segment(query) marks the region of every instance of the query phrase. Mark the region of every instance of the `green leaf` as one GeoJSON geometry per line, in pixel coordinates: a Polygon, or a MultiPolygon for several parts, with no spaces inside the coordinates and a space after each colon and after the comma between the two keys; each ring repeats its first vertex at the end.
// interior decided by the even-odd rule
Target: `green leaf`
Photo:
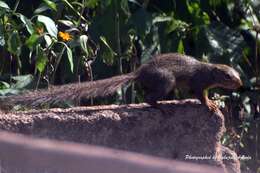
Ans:
{"type": "Polygon", "coordinates": [[[71,28],[76,26],[74,24],[72,21],[68,20],[59,20],[57,21],[71,28]]]}
{"type": "Polygon", "coordinates": [[[57,42],[63,45],[64,46],[59,56],[59,60],[61,58],[65,49],[66,49],[67,56],[70,66],[71,72],[75,71],[74,70],[73,56],[72,51],[68,46],[66,46],[68,45],[63,42],[57,42]]]}
{"type": "Polygon", "coordinates": [[[74,70],[74,65],[73,60],[72,51],[67,45],[66,47],[67,57],[69,61],[71,70],[72,73],[74,70]]]}
{"type": "Polygon", "coordinates": [[[249,20],[252,18],[248,18],[247,20],[243,19],[242,18],[241,23],[239,27],[240,29],[247,30],[252,29],[254,24],[253,21],[249,20]]]}
{"type": "Polygon", "coordinates": [[[100,35],[100,39],[104,45],[112,51],[115,53],[113,54],[116,54],[113,50],[109,45],[107,42],[105,37],[101,36],[100,35]]]}
{"type": "Polygon", "coordinates": [[[187,29],[189,25],[185,22],[181,20],[175,19],[171,19],[173,20],[169,22],[167,27],[166,29],[166,33],[168,34],[172,32],[177,30],[178,31],[185,31],[186,29],[186,27],[187,29]]]}
{"type": "Polygon", "coordinates": [[[46,3],[44,4],[47,4],[48,7],[55,11],[57,11],[57,7],[55,3],[51,1],[47,0],[42,0],[46,3]]]}
{"type": "Polygon", "coordinates": [[[23,75],[19,76],[14,76],[11,78],[17,82],[13,85],[12,84],[12,88],[23,88],[29,85],[33,80],[33,76],[31,75],[23,75]]]}
{"type": "Polygon", "coordinates": [[[133,3],[141,7],[143,6],[137,1],[135,0],[128,0],[128,1],[133,3]]]}
{"type": "Polygon", "coordinates": [[[46,43],[48,47],[52,45],[53,41],[49,35],[44,35],[44,38],[46,43]]]}
{"type": "Polygon", "coordinates": [[[197,14],[199,13],[195,13],[200,10],[199,4],[196,2],[191,2],[190,4],[188,0],[187,3],[188,10],[190,13],[191,14],[197,14]]]}
{"type": "Polygon", "coordinates": [[[183,41],[180,39],[177,50],[178,53],[184,54],[184,48],[183,41]]]}
{"type": "Polygon", "coordinates": [[[1,1],[0,2],[0,8],[4,8],[10,10],[10,8],[5,2],[1,1]]]}
{"type": "Polygon", "coordinates": [[[105,63],[109,64],[113,64],[114,60],[114,57],[116,54],[113,50],[109,45],[107,42],[105,37],[101,36],[100,39],[103,44],[101,46],[101,56],[103,59],[105,63]]]}
{"type": "Polygon", "coordinates": [[[36,67],[39,72],[42,73],[44,70],[48,61],[48,59],[45,52],[44,51],[40,46],[37,46],[36,53],[36,58],[37,56],[36,63],[36,67]]]}
{"type": "Polygon", "coordinates": [[[10,86],[7,82],[1,81],[0,82],[0,90],[10,88],[10,86]]]}
{"type": "Polygon", "coordinates": [[[43,23],[47,30],[49,34],[55,38],[57,38],[58,29],[57,28],[54,21],[50,18],[46,16],[40,15],[38,15],[38,18],[37,18],[39,22],[43,23]]]}
{"type": "Polygon", "coordinates": [[[115,59],[114,57],[115,57],[114,53],[109,49],[106,47],[101,46],[100,57],[102,58],[103,62],[109,65],[112,65],[114,63],[115,59]]]}
{"type": "Polygon", "coordinates": [[[210,18],[208,14],[204,12],[203,11],[203,15],[202,18],[205,24],[208,25],[210,24],[210,18]]]}
{"type": "Polygon", "coordinates": [[[86,0],[85,2],[85,6],[89,8],[94,8],[98,5],[98,1],[100,0],[86,0]]]}
{"type": "Polygon", "coordinates": [[[172,21],[172,17],[170,16],[156,16],[155,18],[154,16],[152,23],[154,24],[164,22],[168,22],[172,21]]]}
{"type": "Polygon", "coordinates": [[[222,1],[223,0],[209,0],[209,4],[215,8],[220,5],[221,5],[222,1]]]}
{"type": "Polygon", "coordinates": [[[43,4],[41,4],[34,12],[34,14],[39,14],[47,10],[49,10],[49,8],[43,4]]]}
{"type": "Polygon", "coordinates": [[[80,44],[83,51],[85,52],[86,56],[88,56],[88,49],[87,45],[88,37],[87,35],[81,35],[80,38],[80,44]]]}
{"type": "Polygon", "coordinates": [[[24,23],[29,33],[33,33],[34,32],[34,28],[33,28],[31,20],[30,20],[25,16],[22,14],[17,14],[22,22],[24,23]]]}
{"type": "Polygon", "coordinates": [[[18,56],[20,55],[21,51],[21,45],[22,47],[20,37],[17,31],[13,31],[11,35],[10,35],[8,40],[7,42],[8,46],[8,50],[9,52],[18,56]]]}
{"type": "Polygon", "coordinates": [[[36,44],[39,38],[39,35],[37,34],[33,34],[26,40],[26,44],[30,49],[34,49],[33,48],[36,44]]]}
{"type": "Polygon", "coordinates": [[[122,10],[123,10],[125,14],[130,16],[131,15],[128,4],[128,0],[121,0],[121,1],[120,5],[122,10]]]}
{"type": "Polygon", "coordinates": [[[18,16],[19,16],[21,21],[23,22],[26,27],[27,30],[31,35],[34,31],[34,29],[31,21],[25,16],[21,14],[18,14],[18,16]]]}

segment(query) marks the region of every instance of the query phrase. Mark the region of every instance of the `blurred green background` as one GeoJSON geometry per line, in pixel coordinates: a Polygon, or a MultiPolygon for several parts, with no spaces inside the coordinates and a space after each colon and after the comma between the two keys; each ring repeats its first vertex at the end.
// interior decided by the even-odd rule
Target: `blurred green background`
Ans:
{"type": "MultiPolygon", "coordinates": [[[[223,144],[235,150],[239,156],[250,156],[251,159],[240,161],[244,172],[260,172],[260,131],[259,127],[260,117],[260,39],[258,35],[260,31],[260,0],[210,0],[206,1],[198,0],[100,0],[56,0],[52,1],[46,0],[39,1],[27,0],[8,0],[0,2],[0,95],[5,96],[13,94],[18,94],[24,90],[40,88],[67,83],[96,80],[133,71],[155,54],[169,52],[176,52],[188,54],[206,62],[227,64],[235,68],[240,73],[244,86],[237,91],[228,91],[217,89],[210,92],[210,96],[219,103],[226,118],[227,131],[222,140],[223,144]]],[[[104,99],[85,100],[63,103],[57,106],[67,106],[92,104],[130,103],[143,101],[143,93],[137,86],[133,85],[121,90],[115,96],[104,99]]],[[[188,93],[181,91],[175,91],[175,95],[168,98],[180,99],[191,97],[188,93]]]]}

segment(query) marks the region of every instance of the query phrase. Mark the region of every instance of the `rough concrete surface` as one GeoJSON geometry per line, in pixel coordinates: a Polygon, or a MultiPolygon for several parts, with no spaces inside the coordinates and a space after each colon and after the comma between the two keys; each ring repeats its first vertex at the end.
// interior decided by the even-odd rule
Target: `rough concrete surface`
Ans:
{"type": "Polygon", "coordinates": [[[206,107],[195,100],[183,100],[181,101],[164,101],[159,103],[158,107],[154,108],[146,104],[116,105],[85,107],[79,107],[67,109],[54,109],[34,111],[8,113],[0,115],[0,129],[39,137],[84,143],[103,146],[131,151],[162,157],[179,160],[212,165],[230,170],[239,170],[239,164],[238,160],[233,160],[232,164],[222,160],[222,154],[224,149],[220,143],[220,139],[225,130],[224,121],[224,117],[220,111],[214,113],[209,111],[206,107]]]}
{"type": "Polygon", "coordinates": [[[214,167],[211,166],[171,160],[135,153],[107,148],[69,142],[61,142],[53,140],[32,138],[24,135],[9,133],[11,132],[0,132],[0,157],[1,163],[0,168],[0,172],[7,173],[224,173],[223,169],[214,167]]]}

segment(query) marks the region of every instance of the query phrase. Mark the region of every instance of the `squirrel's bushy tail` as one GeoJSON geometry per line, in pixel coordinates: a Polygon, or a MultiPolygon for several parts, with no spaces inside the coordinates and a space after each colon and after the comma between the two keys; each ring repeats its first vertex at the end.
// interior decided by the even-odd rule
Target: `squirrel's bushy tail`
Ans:
{"type": "Polygon", "coordinates": [[[110,78],[94,81],[70,84],[58,86],[54,86],[49,89],[44,89],[25,93],[21,95],[13,96],[9,96],[4,99],[8,105],[14,105],[18,104],[27,105],[33,107],[40,105],[44,103],[53,103],[61,101],[72,100],[77,99],[82,97],[87,98],[103,97],[106,96],[111,95],[116,92],[119,87],[127,84],[133,81],[135,77],[134,73],[129,73],[129,74],[117,76],[110,78]]]}

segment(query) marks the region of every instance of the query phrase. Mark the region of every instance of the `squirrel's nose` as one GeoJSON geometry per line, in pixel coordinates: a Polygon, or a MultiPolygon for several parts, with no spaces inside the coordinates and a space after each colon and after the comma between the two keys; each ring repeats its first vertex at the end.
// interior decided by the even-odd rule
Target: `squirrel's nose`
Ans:
{"type": "Polygon", "coordinates": [[[239,79],[239,82],[240,86],[243,86],[243,83],[241,79],[239,79]]]}
{"type": "Polygon", "coordinates": [[[237,78],[235,82],[237,88],[241,87],[242,85],[243,87],[243,83],[241,79],[239,78],[237,78]]]}

